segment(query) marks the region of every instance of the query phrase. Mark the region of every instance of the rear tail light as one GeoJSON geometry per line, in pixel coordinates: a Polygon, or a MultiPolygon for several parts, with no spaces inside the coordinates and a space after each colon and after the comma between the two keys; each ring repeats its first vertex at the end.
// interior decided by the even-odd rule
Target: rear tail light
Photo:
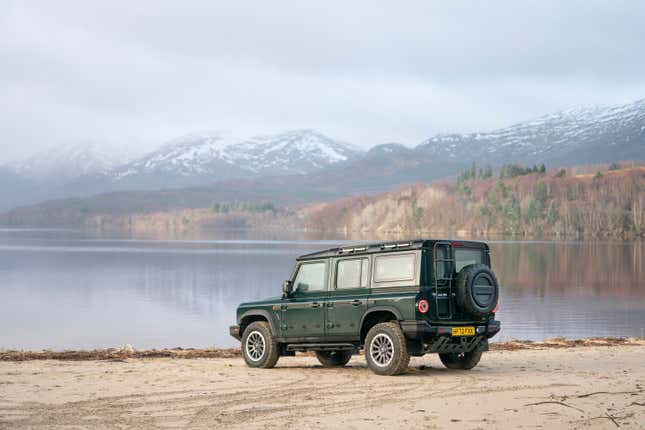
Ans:
{"type": "Polygon", "coordinates": [[[417,301],[417,308],[419,311],[419,312],[424,314],[428,312],[430,308],[430,304],[429,304],[428,300],[424,299],[417,301]]]}
{"type": "Polygon", "coordinates": [[[496,314],[498,311],[500,306],[499,301],[498,301],[495,307],[492,312],[496,314]]]}

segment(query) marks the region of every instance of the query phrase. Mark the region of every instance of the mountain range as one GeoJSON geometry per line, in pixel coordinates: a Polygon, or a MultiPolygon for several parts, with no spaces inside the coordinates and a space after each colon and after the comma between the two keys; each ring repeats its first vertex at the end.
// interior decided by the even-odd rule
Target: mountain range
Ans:
{"type": "Polygon", "coordinates": [[[258,201],[267,200],[285,204],[308,202],[351,194],[386,191],[406,183],[429,182],[455,175],[472,161],[498,166],[503,163],[545,163],[550,167],[619,161],[628,159],[641,160],[645,159],[645,99],[621,106],[578,108],[555,113],[500,129],[486,132],[436,135],[412,147],[394,143],[381,144],[364,151],[348,143],[333,139],[315,130],[297,130],[271,135],[243,138],[217,133],[192,134],[172,140],[151,153],[129,160],[118,159],[101,152],[101,145],[84,145],[55,149],[21,162],[0,166],[0,209],[7,209],[48,199],[64,199],[46,204],[48,208],[70,205],[71,197],[82,198],[85,206],[135,211],[138,204],[145,206],[145,210],[157,210],[171,206],[206,207],[218,200],[258,201]]]}

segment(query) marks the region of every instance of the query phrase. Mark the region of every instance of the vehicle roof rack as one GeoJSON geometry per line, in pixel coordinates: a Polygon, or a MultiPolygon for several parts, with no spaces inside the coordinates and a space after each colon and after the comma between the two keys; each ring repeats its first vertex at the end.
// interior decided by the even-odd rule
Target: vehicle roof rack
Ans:
{"type": "MultiPolygon", "coordinates": [[[[342,247],[332,248],[299,256],[296,260],[303,260],[318,259],[341,256],[366,254],[377,253],[385,251],[395,251],[405,249],[420,249],[426,247],[432,247],[435,242],[440,241],[453,242],[452,240],[430,239],[416,239],[414,240],[402,241],[380,242],[364,244],[358,244],[354,246],[350,245],[342,247]]],[[[459,241],[460,245],[467,244],[484,244],[487,250],[486,243],[475,241],[459,241]]]]}

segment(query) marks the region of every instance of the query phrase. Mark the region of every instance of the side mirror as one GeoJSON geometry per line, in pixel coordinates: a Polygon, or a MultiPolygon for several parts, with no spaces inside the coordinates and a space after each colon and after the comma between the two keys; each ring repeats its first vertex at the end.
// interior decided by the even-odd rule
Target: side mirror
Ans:
{"type": "Polygon", "coordinates": [[[282,289],[283,297],[287,297],[291,294],[292,290],[292,285],[293,287],[292,281],[288,280],[287,280],[283,282],[282,289]]]}

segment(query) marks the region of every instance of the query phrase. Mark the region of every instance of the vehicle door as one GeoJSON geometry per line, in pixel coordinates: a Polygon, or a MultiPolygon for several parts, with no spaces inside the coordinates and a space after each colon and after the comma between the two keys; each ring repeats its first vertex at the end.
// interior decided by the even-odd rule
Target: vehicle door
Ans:
{"type": "Polygon", "coordinates": [[[362,317],[367,308],[367,301],[369,293],[370,263],[369,256],[332,259],[332,265],[329,297],[326,303],[326,336],[335,336],[348,339],[360,336],[360,325],[362,317]]]}
{"type": "Polygon", "coordinates": [[[285,301],[285,319],[283,323],[286,327],[283,332],[284,337],[292,338],[297,337],[319,337],[325,335],[324,314],[324,303],[327,297],[328,264],[326,260],[314,260],[301,262],[296,270],[291,294],[285,301]]]}

